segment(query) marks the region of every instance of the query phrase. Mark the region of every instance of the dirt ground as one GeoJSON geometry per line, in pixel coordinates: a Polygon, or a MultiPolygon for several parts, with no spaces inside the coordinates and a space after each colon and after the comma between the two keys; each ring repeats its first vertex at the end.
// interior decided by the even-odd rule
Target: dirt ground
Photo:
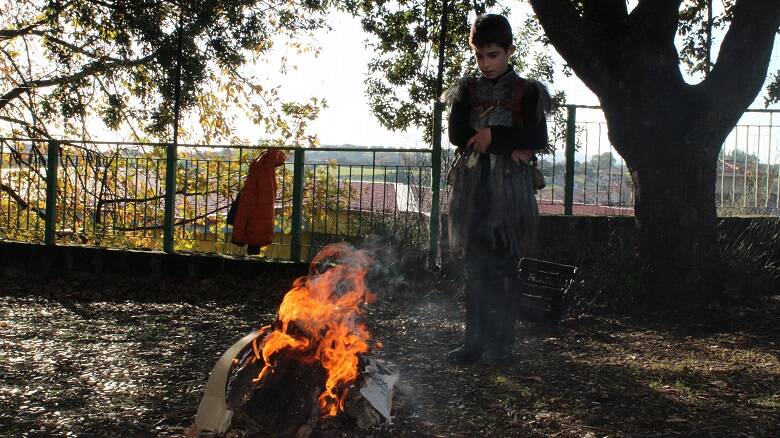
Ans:
{"type": "MultiPolygon", "coordinates": [[[[399,368],[401,379],[396,392],[393,422],[363,432],[347,421],[326,421],[312,436],[327,437],[343,436],[640,437],[649,436],[780,437],[780,296],[758,309],[742,308],[720,313],[711,321],[680,325],[629,318],[611,318],[573,312],[556,328],[519,323],[514,362],[501,366],[457,366],[442,360],[446,352],[458,343],[462,333],[461,310],[450,286],[431,279],[406,285],[404,294],[388,296],[370,308],[369,323],[385,347],[379,355],[399,368]]],[[[192,424],[210,370],[221,353],[241,336],[271,321],[289,280],[269,281],[220,280],[149,282],[123,280],[101,281],[36,281],[4,279],[0,305],[0,435],[12,437],[75,436],[183,436],[186,427],[192,424]]]]}

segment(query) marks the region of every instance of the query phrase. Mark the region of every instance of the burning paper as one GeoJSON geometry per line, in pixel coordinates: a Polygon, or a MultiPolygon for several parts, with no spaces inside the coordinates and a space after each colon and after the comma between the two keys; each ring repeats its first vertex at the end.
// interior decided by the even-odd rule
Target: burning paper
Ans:
{"type": "Polygon", "coordinates": [[[391,410],[394,384],[399,380],[399,373],[387,367],[384,361],[369,358],[367,366],[365,368],[363,376],[363,385],[360,390],[360,394],[379,412],[391,423],[391,410]]]}

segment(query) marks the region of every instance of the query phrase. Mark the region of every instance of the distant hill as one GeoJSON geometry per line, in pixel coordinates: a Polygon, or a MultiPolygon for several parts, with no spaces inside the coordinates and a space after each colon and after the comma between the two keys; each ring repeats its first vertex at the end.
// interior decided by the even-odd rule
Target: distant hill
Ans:
{"type": "MultiPolygon", "coordinates": [[[[324,163],[333,160],[342,165],[370,165],[375,158],[377,165],[404,165],[409,163],[404,162],[404,155],[408,160],[412,157],[414,153],[391,152],[383,152],[379,150],[375,152],[343,151],[333,150],[308,150],[306,153],[306,163],[324,163]]],[[[322,145],[321,148],[361,148],[364,146],[345,144],[343,145],[322,145]]],[[[376,149],[381,149],[381,147],[373,147],[376,149]]],[[[429,154],[425,154],[428,159],[429,154]]]]}

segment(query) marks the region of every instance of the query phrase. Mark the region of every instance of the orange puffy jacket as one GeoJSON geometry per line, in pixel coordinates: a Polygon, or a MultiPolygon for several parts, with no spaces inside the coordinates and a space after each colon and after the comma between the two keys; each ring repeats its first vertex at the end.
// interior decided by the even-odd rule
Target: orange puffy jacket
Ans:
{"type": "Polygon", "coordinates": [[[232,242],[238,245],[249,244],[247,245],[264,246],[271,244],[274,230],[274,208],[277,186],[275,174],[275,168],[283,164],[286,158],[285,153],[280,150],[270,149],[254,159],[250,166],[244,185],[240,193],[240,197],[233,225],[232,242]]]}

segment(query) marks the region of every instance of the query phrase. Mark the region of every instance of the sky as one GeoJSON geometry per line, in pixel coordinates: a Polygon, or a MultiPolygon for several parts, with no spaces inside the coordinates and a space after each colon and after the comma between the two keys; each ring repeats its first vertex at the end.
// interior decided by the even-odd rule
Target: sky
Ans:
{"type": "MultiPolygon", "coordinates": [[[[328,105],[313,124],[310,132],[317,133],[322,145],[333,145],[350,144],[362,146],[417,147],[428,147],[421,143],[420,132],[391,132],[381,126],[370,112],[363,82],[367,72],[367,66],[371,54],[365,43],[366,35],[362,30],[358,20],[344,13],[331,13],[329,17],[329,23],[333,30],[316,32],[315,43],[322,49],[318,57],[310,53],[299,56],[293,50],[277,49],[274,58],[284,54],[297,69],[288,69],[285,77],[277,72],[273,63],[265,64],[265,77],[271,83],[279,83],[283,86],[278,90],[282,98],[306,102],[312,96],[326,99],[328,105]]],[[[263,73],[257,72],[262,79],[263,73]]]]}
{"type": "MultiPolygon", "coordinates": [[[[346,14],[336,12],[328,17],[333,31],[317,33],[316,40],[322,51],[316,59],[310,53],[298,57],[293,50],[279,50],[298,66],[297,70],[289,70],[284,79],[273,70],[273,64],[268,66],[264,76],[271,82],[284,81],[279,93],[286,98],[304,100],[311,96],[323,97],[327,100],[328,106],[313,125],[312,131],[317,133],[322,145],[333,145],[350,144],[362,146],[374,146],[427,148],[431,146],[423,143],[421,133],[415,130],[404,132],[392,132],[382,127],[370,112],[367,100],[364,95],[364,81],[371,52],[365,43],[367,36],[362,30],[358,20],[346,14]]],[[[556,79],[556,87],[563,86],[572,103],[595,105],[599,103],[594,95],[576,79],[567,79],[560,75],[562,79],[556,79]]]]}
{"type": "MultiPolygon", "coordinates": [[[[286,76],[280,75],[272,62],[256,68],[263,70],[255,72],[261,79],[264,75],[270,82],[283,84],[279,92],[283,98],[304,101],[313,96],[327,99],[328,105],[312,126],[312,131],[318,135],[322,145],[338,145],[347,144],[363,146],[378,146],[408,148],[426,148],[431,146],[423,143],[421,133],[415,130],[404,132],[392,132],[380,126],[371,113],[364,92],[364,79],[367,73],[367,65],[372,53],[365,43],[367,36],[362,30],[358,20],[344,13],[332,13],[328,18],[333,30],[318,32],[315,36],[316,43],[322,50],[316,59],[312,54],[296,55],[293,50],[277,49],[277,56],[285,55],[297,66],[297,70],[289,70],[286,76]]],[[[574,76],[568,78],[559,73],[552,87],[552,91],[564,90],[569,104],[598,105],[597,97],[574,76]]],[[[780,69],[780,41],[776,40],[769,72],[780,69]]],[[[512,13],[509,18],[516,29],[528,11],[526,7],[512,13]]],[[[760,95],[750,108],[763,108],[763,99],[760,95]]],[[[715,51],[722,37],[722,33],[714,35],[715,51]]],[[[261,138],[262,134],[259,130],[249,138],[261,138]]],[[[696,82],[696,78],[689,78],[689,82],[696,82]]],[[[563,64],[559,57],[558,66],[563,64]]]]}

